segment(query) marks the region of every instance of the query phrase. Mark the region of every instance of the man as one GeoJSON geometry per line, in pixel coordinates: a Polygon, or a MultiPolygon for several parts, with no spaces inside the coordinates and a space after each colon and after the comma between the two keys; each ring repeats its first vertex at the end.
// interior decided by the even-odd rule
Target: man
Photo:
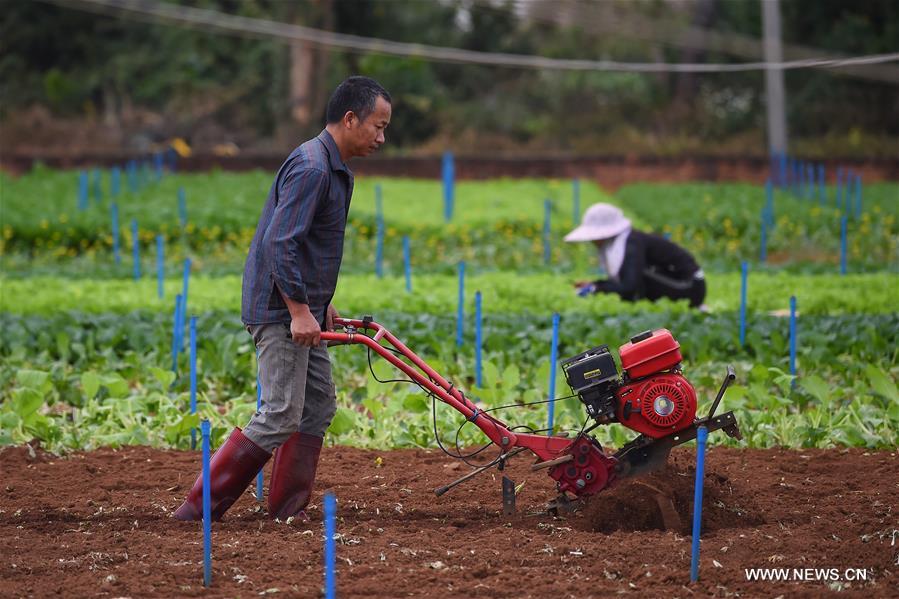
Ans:
{"type": "Polygon", "coordinates": [[[693,256],[685,249],[662,237],[633,229],[630,222],[617,207],[602,202],[589,207],[585,213],[581,224],[564,238],[566,242],[592,241],[598,250],[600,261],[609,278],[592,282],[584,281],[575,283],[577,293],[582,296],[594,293],[617,293],[624,301],[635,301],[641,299],[657,300],[664,297],[674,300],[687,299],[692,307],[706,310],[703,303],[706,293],[706,286],[703,273],[693,256]]]}
{"type": "MultiPolygon", "coordinates": [[[[352,157],[369,155],[385,142],[384,132],[391,119],[391,99],[387,91],[371,78],[349,77],[335,89],[328,103],[325,130],[293,151],[281,167],[272,186],[249,251],[243,278],[242,318],[258,350],[261,407],[243,431],[237,427],[210,460],[210,487],[212,518],[218,521],[275,452],[268,503],[270,517],[283,519],[299,515],[309,502],[323,438],[336,410],[336,398],[326,346],[320,343],[321,328],[331,330],[338,313],[331,304],[342,256],[345,226],[353,189],[353,174],[344,163],[352,157]]],[[[202,479],[200,475],[175,517],[182,520],[202,519],[202,479]]]]}

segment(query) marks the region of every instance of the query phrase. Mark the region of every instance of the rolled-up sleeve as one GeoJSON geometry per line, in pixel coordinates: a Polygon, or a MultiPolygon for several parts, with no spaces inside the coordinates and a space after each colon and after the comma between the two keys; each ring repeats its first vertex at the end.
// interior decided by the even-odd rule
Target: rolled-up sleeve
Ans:
{"type": "Polygon", "coordinates": [[[314,218],[319,203],[327,196],[329,180],[328,174],[320,170],[312,168],[299,168],[286,173],[279,185],[279,201],[275,207],[271,222],[264,235],[262,244],[267,264],[271,266],[271,275],[279,290],[287,297],[300,303],[309,303],[301,265],[300,253],[314,218]]]}

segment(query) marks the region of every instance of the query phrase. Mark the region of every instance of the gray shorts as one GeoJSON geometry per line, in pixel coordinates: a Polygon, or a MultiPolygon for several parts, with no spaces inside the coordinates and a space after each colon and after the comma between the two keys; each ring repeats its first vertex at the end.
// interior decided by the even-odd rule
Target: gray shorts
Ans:
{"type": "Polygon", "coordinates": [[[243,430],[245,436],[269,453],[285,442],[290,435],[297,431],[322,438],[336,411],[336,395],[331,373],[331,365],[327,349],[324,344],[311,348],[298,345],[291,340],[288,323],[272,323],[247,326],[258,352],[259,378],[261,389],[261,406],[243,430]]]}

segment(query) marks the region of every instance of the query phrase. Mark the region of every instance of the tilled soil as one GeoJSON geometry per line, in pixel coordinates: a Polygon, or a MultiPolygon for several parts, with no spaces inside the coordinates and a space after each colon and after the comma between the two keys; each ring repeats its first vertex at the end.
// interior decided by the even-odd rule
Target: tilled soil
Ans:
{"type": "Polygon", "coordinates": [[[736,596],[818,597],[831,594],[852,597],[899,597],[899,452],[852,450],[742,450],[711,448],[707,455],[700,581],[689,584],[693,491],[693,452],[676,448],[664,470],[619,484],[592,498],[577,511],[554,518],[543,509],[555,495],[553,481],[543,472],[530,472],[530,458],[514,457],[504,472],[519,486],[516,515],[502,516],[500,476],[494,469],[437,498],[432,490],[470,470],[436,450],[370,451],[344,447],[325,448],[309,521],[285,523],[270,520],[250,489],[213,528],[213,576],[211,589],[203,588],[202,524],[177,522],[171,516],[198,474],[200,452],[165,451],[140,447],[72,454],[62,458],[24,447],[0,449],[0,596],[25,597],[282,597],[316,597],[323,593],[323,540],[321,492],[329,490],[338,497],[337,594],[343,597],[600,597],[627,594],[649,597],[736,596]],[[778,582],[747,580],[746,568],[785,568],[792,580],[778,582]],[[846,569],[864,569],[867,581],[856,580],[846,569]],[[824,576],[828,580],[796,580],[824,576]]]}

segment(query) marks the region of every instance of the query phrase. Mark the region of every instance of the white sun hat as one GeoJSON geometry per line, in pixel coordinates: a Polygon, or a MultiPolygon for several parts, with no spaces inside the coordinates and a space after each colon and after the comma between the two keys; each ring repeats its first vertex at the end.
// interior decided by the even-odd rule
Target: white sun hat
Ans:
{"type": "Polygon", "coordinates": [[[631,225],[631,221],[625,217],[620,209],[615,206],[604,203],[597,203],[589,207],[585,213],[580,225],[565,236],[564,241],[571,242],[589,241],[612,238],[627,230],[631,225]]]}

